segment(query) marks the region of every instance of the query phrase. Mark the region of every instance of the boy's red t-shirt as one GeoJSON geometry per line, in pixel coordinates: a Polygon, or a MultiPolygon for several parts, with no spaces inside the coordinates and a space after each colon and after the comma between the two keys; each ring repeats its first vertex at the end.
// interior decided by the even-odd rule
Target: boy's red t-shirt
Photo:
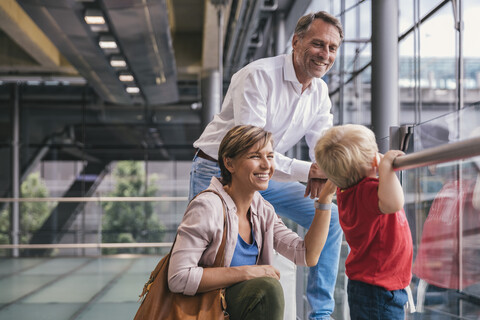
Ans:
{"type": "Polygon", "coordinates": [[[346,273],[349,279],[355,280],[382,287],[388,290],[395,290],[402,289],[408,286],[411,280],[412,257],[413,255],[412,238],[409,226],[404,210],[389,214],[383,214],[380,210],[378,204],[378,179],[366,177],[356,185],[344,190],[337,189],[337,200],[340,223],[351,250],[346,260],[346,273]]]}

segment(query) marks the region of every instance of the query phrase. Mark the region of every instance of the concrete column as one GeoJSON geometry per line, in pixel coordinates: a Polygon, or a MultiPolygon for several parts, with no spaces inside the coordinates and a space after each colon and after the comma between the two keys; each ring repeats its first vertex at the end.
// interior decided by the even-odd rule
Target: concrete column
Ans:
{"type": "Polygon", "coordinates": [[[205,70],[202,72],[201,83],[201,93],[202,107],[201,111],[202,131],[219,111],[220,113],[221,105],[222,95],[220,91],[220,87],[218,84],[220,80],[220,74],[218,70],[205,70]]]}
{"type": "Polygon", "coordinates": [[[372,105],[372,129],[376,135],[381,153],[388,150],[389,127],[399,125],[398,63],[398,0],[372,0],[372,7],[372,97],[371,101],[372,105]]]}
{"type": "Polygon", "coordinates": [[[275,55],[280,55],[284,53],[285,53],[286,45],[286,38],[285,21],[285,17],[284,13],[280,12],[279,12],[275,14],[275,28],[276,32],[275,37],[275,55]]]}
{"type": "Polygon", "coordinates": [[[218,81],[220,97],[220,103],[222,103],[223,99],[223,40],[224,18],[224,7],[223,5],[219,5],[218,7],[217,5],[218,27],[218,74],[219,72],[218,81]]]}

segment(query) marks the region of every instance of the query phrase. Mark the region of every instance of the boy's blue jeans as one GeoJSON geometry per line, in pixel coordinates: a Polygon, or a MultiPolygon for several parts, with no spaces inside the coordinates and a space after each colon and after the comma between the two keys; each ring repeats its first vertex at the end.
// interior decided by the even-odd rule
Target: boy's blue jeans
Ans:
{"type": "MultiPolygon", "coordinates": [[[[320,257],[317,265],[309,269],[308,283],[307,288],[307,298],[312,309],[310,314],[309,319],[313,320],[324,319],[329,319],[335,307],[334,296],[335,285],[337,276],[342,237],[343,234],[340,227],[338,219],[338,210],[336,206],[332,205],[330,228],[326,243],[320,257]]],[[[290,219],[305,228],[309,228],[314,216],[314,200],[303,196],[305,192],[305,186],[297,182],[292,182],[284,183],[271,180],[267,190],[260,192],[264,198],[272,204],[279,215],[290,219]]],[[[220,177],[220,171],[218,163],[195,156],[192,165],[190,176],[190,188],[189,199],[201,191],[208,187],[213,176],[220,177]]]]}
{"type": "Polygon", "coordinates": [[[393,320],[405,320],[405,314],[404,307],[408,299],[408,297],[405,289],[389,291],[381,287],[354,280],[349,280],[347,288],[349,308],[350,308],[350,316],[351,320],[382,320],[386,319],[393,320]]]}

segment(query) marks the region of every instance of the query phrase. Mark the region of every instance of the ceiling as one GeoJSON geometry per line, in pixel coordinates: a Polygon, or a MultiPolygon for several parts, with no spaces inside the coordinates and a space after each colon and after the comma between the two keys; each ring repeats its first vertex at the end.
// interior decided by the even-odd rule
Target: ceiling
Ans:
{"type": "Polygon", "coordinates": [[[1,0],[0,5],[0,81],[23,81],[58,82],[68,85],[87,83],[104,103],[134,105],[174,105],[180,102],[199,99],[198,85],[203,73],[213,70],[218,70],[219,42],[222,42],[224,80],[227,84],[233,73],[251,60],[271,55],[286,48],[285,44],[292,32],[297,19],[303,14],[311,1],[274,0],[63,0],[1,0]],[[98,25],[86,24],[85,17],[93,12],[100,13],[106,24],[98,25]],[[117,48],[101,49],[98,42],[106,37],[116,42],[117,48]],[[123,57],[127,65],[121,68],[111,67],[111,58],[123,57]],[[120,81],[119,74],[133,75],[133,81],[120,81]],[[126,87],[138,87],[140,92],[128,93],[126,87]],[[276,33],[281,22],[287,32],[276,33]],[[219,38],[218,31],[221,22],[223,33],[219,38]],[[223,18],[219,20],[219,12],[223,18]]]}
{"type": "Polygon", "coordinates": [[[144,160],[147,153],[150,160],[190,160],[194,152],[192,144],[200,135],[208,117],[203,114],[212,104],[204,102],[205,75],[220,69],[218,56],[222,55],[223,87],[224,92],[233,73],[252,60],[284,52],[297,20],[307,10],[310,0],[0,0],[0,108],[7,112],[0,112],[0,142],[9,147],[14,128],[9,111],[19,96],[22,153],[22,168],[30,168],[41,159],[62,160],[82,159],[106,163],[110,161],[126,159],[144,160]],[[93,14],[103,16],[105,23],[100,25],[87,24],[85,17],[93,14]],[[101,49],[99,41],[106,39],[115,41],[117,48],[101,49]],[[126,65],[120,68],[112,66],[111,59],[123,58],[126,65]],[[134,80],[121,81],[119,76],[130,75],[134,80]],[[138,87],[138,93],[127,93],[128,87],[138,87]],[[219,37],[218,29],[224,30],[219,37]]]}

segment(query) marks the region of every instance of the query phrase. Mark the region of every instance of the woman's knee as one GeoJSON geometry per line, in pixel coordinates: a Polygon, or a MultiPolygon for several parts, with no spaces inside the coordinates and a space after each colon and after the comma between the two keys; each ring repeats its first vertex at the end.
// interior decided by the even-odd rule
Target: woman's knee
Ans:
{"type": "Polygon", "coordinates": [[[258,287],[262,290],[266,292],[264,293],[269,296],[279,297],[283,302],[284,300],[284,296],[283,289],[279,281],[279,280],[269,277],[265,277],[261,278],[256,279],[259,283],[258,287]]]}
{"type": "Polygon", "coordinates": [[[234,308],[240,307],[241,310],[234,311],[234,314],[242,316],[239,317],[233,316],[232,319],[283,319],[284,305],[285,305],[283,289],[279,281],[273,278],[267,277],[262,277],[246,281],[240,284],[235,285],[234,287],[240,285],[240,290],[234,289],[235,293],[227,289],[227,306],[230,299],[234,300],[241,301],[242,306],[237,304],[234,308]],[[229,293],[233,293],[236,297],[229,296],[229,293]]]}
{"type": "Polygon", "coordinates": [[[283,318],[284,303],[285,304],[283,288],[278,280],[273,278],[267,277],[252,279],[251,302],[250,308],[255,309],[263,314],[271,312],[272,310],[276,310],[280,312],[283,318]]]}

